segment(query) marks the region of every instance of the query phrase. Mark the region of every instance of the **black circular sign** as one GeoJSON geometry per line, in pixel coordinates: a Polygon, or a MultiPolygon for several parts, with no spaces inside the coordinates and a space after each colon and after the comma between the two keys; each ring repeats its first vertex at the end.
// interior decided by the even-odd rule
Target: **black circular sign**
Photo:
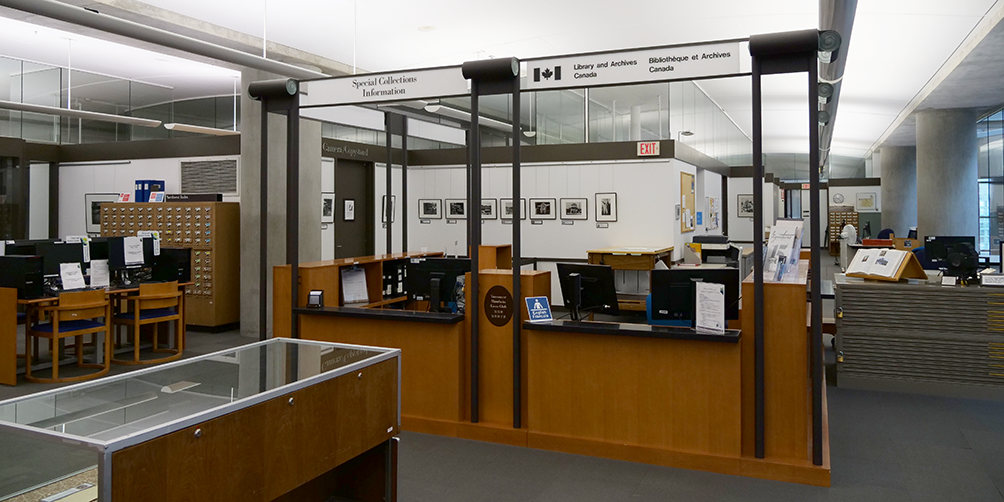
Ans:
{"type": "Polygon", "coordinates": [[[487,319],[494,325],[500,327],[504,326],[511,320],[513,312],[513,298],[509,291],[504,287],[500,285],[496,285],[489,289],[484,300],[484,309],[487,319]]]}

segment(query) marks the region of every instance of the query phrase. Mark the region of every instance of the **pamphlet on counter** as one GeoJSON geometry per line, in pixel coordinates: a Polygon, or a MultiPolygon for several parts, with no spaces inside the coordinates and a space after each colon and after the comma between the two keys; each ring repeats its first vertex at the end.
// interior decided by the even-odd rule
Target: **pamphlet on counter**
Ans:
{"type": "Polygon", "coordinates": [[[794,282],[799,278],[798,265],[800,254],[804,222],[800,219],[778,219],[772,228],[766,250],[766,254],[764,262],[764,275],[770,280],[778,282],[794,282]]]}

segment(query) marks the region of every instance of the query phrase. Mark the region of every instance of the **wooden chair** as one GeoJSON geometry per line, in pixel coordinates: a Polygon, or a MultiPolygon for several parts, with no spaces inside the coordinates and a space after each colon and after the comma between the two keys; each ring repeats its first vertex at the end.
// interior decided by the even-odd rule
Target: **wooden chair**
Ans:
{"type": "Polygon", "coordinates": [[[39,316],[29,319],[26,327],[25,360],[25,379],[30,382],[43,383],[57,383],[82,381],[106,375],[110,369],[111,351],[111,332],[109,322],[111,318],[110,302],[106,298],[105,290],[60,293],[58,303],[38,307],[39,316]],[[61,339],[75,337],[75,351],[78,368],[95,368],[98,370],[81,376],[59,378],[60,345],[61,339]],[[32,351],[33,341],[41,338],[49,339],[52,349],[52,363],[51,378],[41,378],[33,376],[31,368],[33,357],[32,351]],[[96,338],[100,332],[104,332],[103,355],[100,363],[84,363],[83,344],[83,336],[89,334],[96,338]],[[47,312],[50,320],[47,324],[39,322],[47,312]]]}
{"type": "Polygon", "coordinates": [[[112,319],[117,339],[119,325],[131,326],[133,337],[133,360],[112,359],[113,363],[131,365],[162,363],[180,358],[184,348],[184,320],[182,293],[179,289],[177,281],[173,282],[141,284],[139,288],[139,294],[124,297],[122,302],[128,311],[115,314],[112,319]],[[141,326],[153,324],[152,351],[156,353],[168,353],[168,356],[150,359],[141,359],[140,340],[141,326]],[[161,323],[175,321],[175,348],[161,348],[159,344],[159,335],[158,328],[161,323]]]}

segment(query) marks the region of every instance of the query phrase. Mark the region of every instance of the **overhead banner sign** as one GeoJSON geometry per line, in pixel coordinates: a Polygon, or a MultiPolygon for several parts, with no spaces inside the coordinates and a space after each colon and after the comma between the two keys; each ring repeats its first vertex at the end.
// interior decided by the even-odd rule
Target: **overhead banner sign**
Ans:
{"type": "Polygon", "coordinates": [[[300,107],[322,106],[393,101],[415,100],[465,95],[470,93],[468,82],[463,76],[460,66],[387,73],[367,74],[301,82],[300,107]]]}
{"type": "Polygon", "coordinates": [[[741,73],[740,41],[720,43],[577,55],[526,61],[527,69],[522,88],[526,90],[538,90],[611,85],[734,75],[741,73]]]}

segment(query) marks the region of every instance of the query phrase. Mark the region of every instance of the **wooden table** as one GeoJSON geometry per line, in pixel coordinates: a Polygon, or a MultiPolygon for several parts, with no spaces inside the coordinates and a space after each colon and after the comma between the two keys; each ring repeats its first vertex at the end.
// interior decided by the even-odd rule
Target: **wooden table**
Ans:
{"type": "MultiPolygon", "coordinates": [[[[650,271],[654,269],[657,262],[663,262],[667,267],[671,267],[673,247],[615,247],[592,250],[587,251],[589,264],[610,265],[614,270],[650,271]]],[[[618,304],[619,310],[646,311],[645,301],[640,299],[620,299],[618,304]]]]}

